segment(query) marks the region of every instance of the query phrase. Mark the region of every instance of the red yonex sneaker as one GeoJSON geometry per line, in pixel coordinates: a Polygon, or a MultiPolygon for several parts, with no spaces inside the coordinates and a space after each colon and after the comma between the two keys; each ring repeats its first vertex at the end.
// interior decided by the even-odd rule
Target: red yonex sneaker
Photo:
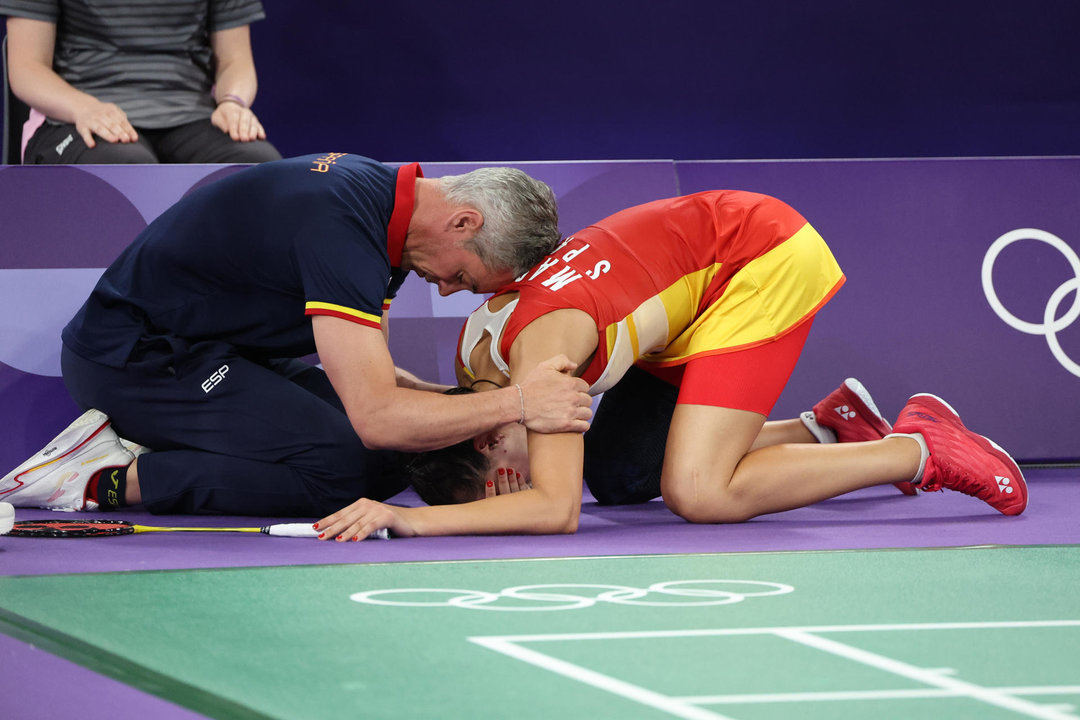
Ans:
{"type": "MultiPolygon", "coordinates": [[[[860,442],[878,440],[893,431],[890,424],[884,419],[866,388],[856,378],[847,378],[842,385],[813,407],[812,411],[817,424],[832,429],[836,434],[838,442],[860,442]]],[[[905,481],[893,484],[906,495],[915,496],[916,490],[912,483],[905,481]]]]}
{"type": "Polygon", "coordinates": [[[918,394],[909,399],[894,427],[895,433],[920,433],[926,441],[930,453],[918,489],[925,491],[933,491],[945,488],[973,496],[985,501],[1004,515],[1018,515],[1026,508],[1028,492],[1026,482],[1017,464],[1003,449],[992,441],[967,429],[953,408],[940,398],[930,394],[918,394]]]}

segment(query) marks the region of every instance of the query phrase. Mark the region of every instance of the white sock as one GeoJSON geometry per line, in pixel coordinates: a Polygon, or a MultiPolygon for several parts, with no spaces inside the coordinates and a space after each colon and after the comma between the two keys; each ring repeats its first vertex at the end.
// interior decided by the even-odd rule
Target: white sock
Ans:
{"type": "Polygon", "coordinates": [[[829,444],[837,442],[837,437],[834,431],[830,428],[824,427],[818,423],[812,411],[805,411],[800,415],[800,419],[813,436],[821,443],[829,444]]]}
{"type": "Polygon", "coordinates": [[[919,444],[921,451],[921,457],[919,467],[915,476],[911,481],[914,485],[919,485],[922,480],[926,464],[930,454],[925,439],[921,433],[912,433],[908,434],[900,433],[893,433],[885,436],[886,438],[895,437],[908,437],[916,440],[919,444]]]}

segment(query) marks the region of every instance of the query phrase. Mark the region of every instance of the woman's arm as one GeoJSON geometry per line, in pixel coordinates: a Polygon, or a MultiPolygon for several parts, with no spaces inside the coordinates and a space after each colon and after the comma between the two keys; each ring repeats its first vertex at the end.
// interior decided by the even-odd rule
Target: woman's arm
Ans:
{"type": "Polygon", "coordinates": [[[246,25],[211,33],[211,44],[215,65],[215,100],[218,106],[211,117],[211,122],[235,141],[244,142],[266,139],[266,132],[251,108],[257,92],[257,78],[250,40],[250,27],[246,25]]]}
{"type": "Polygon", "coordinates": [[[483,534],[549,534],[572,533],[577,529],[580,511],[583,450],[583,436],[577,433],[561,434],[542,434],[529,431],[530,468],[532,489],[461,504],[407,508],[361,499],[316,523],[316,528],[322,532],[319,538],[343,541],[363,539],[380,528],[388,528],[397,536],[483,534]]]}
{"type": "MultiPolygon", "coordinates": [[[[327,539],[350,540],[363,538],[380,528],[387,528],[400,536],[511,533],[544,534],[571,533],[577,530],[580,511],[583,453],[582,433],[541,434],[529,431],[528,439],[531,490],[487,498],[464,504],[403,508],[362,499],[320,521],[317,525],[327,539]]],[[[561,310],[541,317],[522,330],[515,340],[510,359],[511,379],[521,377],[535,369],[550,352],[566,353],[575,363],[587,359],[595,351],[597,340],[596,325],[586,313],[576,310],[561,310]]]]}
{"type": "Polygon", "coordinates": [[[71,86],[52,69],[56,38],[56,24],[25,18],[11,17],[7,21],[9,79],[12,91],[22,101],[50,118],[73,125],[88,147],[96,147],[95,134],[107,142],[135,142],[138,134],[128,121],[125,113],[115,104],[101,102],[96,98],[71,86]]]}
{"type": "Polygon", "coordinates": [[[400,387],[438,393],[444,393],[452,387],[450,386],[423,380],[412,373],[399,367],[395,367],[397,387],[400,387]]]}

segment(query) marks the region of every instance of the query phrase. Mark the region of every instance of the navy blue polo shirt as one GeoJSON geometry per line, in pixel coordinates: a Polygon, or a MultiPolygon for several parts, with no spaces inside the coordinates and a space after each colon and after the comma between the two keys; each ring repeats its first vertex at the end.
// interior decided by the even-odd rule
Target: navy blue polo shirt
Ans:
{"type": "Polygon", "coordinates": [[[104,273],[88,300],[62,332],[63,343],[83,358],[114,367],[123,367],[140,338],[167,335],[193,342],[213,340],[230,344],[247,356],[269,358],[301,357],[315,351],[310,315],[327,314],[379,328],[382,313],[408,274],[400,269],[402,249],[413,209],[416,178],[423,175],[417,163],[395,169],[364,157],[330,152],[256,165],[206,186],[179,201],[148,226],[104,273]]]}

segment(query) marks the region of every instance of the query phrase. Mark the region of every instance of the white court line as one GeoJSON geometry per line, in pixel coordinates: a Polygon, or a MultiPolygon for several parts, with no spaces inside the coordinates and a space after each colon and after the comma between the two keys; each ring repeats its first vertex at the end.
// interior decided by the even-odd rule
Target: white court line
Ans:
{"type": "MultiPolygon", "coordinates": [[[[778,636],[933,686],[928,690],[903,691],[906,698],[921,692],[931,693],[924,697],[968,697],[1044,720],[1079,720],[1076,716],[1059,707],[1032,703],[1009,694],[1010,688],[987,688],[951,678],[936,671],[923,669],[816,636],[821,633],[975,629],[1007,629],[1080,627],[1080,620],[1052,621],[970,622],[746,628],[541,634],[469,637],[469,641],[519,660],[688,720],[732,720],[695,704],[726,702],[725,698],[752,697],[744,696],[675,697],[653,691],[518,645],[528,643],[591,640],[646,639],[767,635],[778,636]]],[[[835,699],[854,698],[862,693],[809,693],[808,699],[820,699],[826,695],[833,695],[835,699]]],[[[759,702],[771,702],[784,695],[759,695],[759,702]]],[[[1046,688],[1046,694],[1053,692],[1058,688],[1046,688]]],[[[1031,688],[1024,688],[1028,694],[1035,694],[1031,688]]],[[[1069,686],[1065,691],[1080,690],[1069,686]]]]}
{"type": "Polygon", "coordinates": [[[651,707],[687,720],[733,720],[728,717],[670,696],[665,695],[544,654],[495,637],[470,637],[469,641],[522,661],[651,707]]]}
{"type": "Polygon", "coordinates": [[[488,636],[511,642],[532,642],[582,640],[639,639],[773,634],[781,630],[810,633],[824,633],[975,629],[1000,629],[1056,627],[1080,627],[1080,620],[1057,620],[1051,621],[960,622],[948,623],[935,623],[840,625],[708,629],[645,631],[630,631],[550,634],[531,634],[496,636],[488,636]]]}
{"type": "MultiPolygon", "coordinates": [[[[684,702],[703,705],[714,704],[759,704],[763,703],[814,702],[873,700],[893,700],[959,697],[967,694],[958,691],[940,688],[921,689],[874,690],[866,691],[835,691],[717,695],[685,696],[675,698],[684,702]]],[[[1029,686],[997,687],[992,690],[1009,695],[1080,695],[1080,685],[1075,686],[1029,686]]]]}
{"type": "Polygon", "coordinates": [[[875,668],[911,679],[930,686],[950,690],[979,701],[1043,720],[1076,720],[1076,716],[1053,707],[1042,705],[932,671],[921,668],[832,640],[801,631],[777,630],[774,634],[813,648],[875,668]]]}

